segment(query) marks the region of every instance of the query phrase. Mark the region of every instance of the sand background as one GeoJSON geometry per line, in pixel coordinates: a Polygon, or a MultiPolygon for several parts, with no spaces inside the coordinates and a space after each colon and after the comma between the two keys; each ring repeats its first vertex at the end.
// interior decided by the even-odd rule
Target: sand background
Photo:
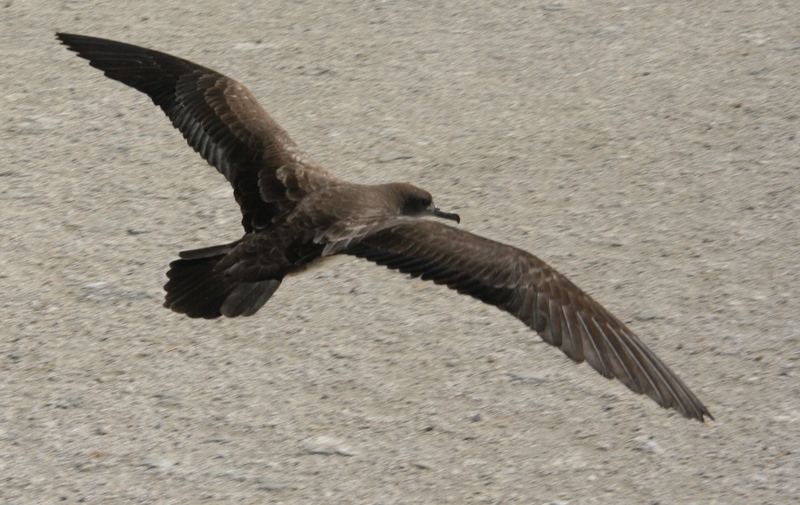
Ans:
{"type": "Polygon", "coordinates": [[[473,1],[271,2],[202,0],[125,2],[5,0],[0,12],[0,503],[599,503],[788,503],[800,500],[800,4],[794,1],[473,1]],[[687,421],[581,366],[575,366],[514,319],[478,302],[354,259],[289,280],[255,318],[196,322],[161,308],[164,273],[178,251],[232,241],[241,235],[238,210],[225,180],[192,151],[147,97],[104,77],[55,41],[56,30],[114,38],[170,52],[226,73],[244,82],[304,149],[340,177],[360,182],[411,181],[433,192],[440,207],[461,213],[463,228],[528,249],[557,267],[624,320],[697,392],[718,419],[708,425],[687,421]]]}

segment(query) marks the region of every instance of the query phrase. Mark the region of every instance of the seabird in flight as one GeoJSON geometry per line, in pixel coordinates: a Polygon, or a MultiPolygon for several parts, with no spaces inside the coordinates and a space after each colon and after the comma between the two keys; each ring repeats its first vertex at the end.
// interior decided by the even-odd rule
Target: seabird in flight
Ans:
{"type": "Polygon", "coordinates": [[[684,416],[702,421],[713,416],[687,386],[619,319],[557,271],[529,252],[469,233],[427,216],[460,222],[459,216],[436,208],[430,193],[406,182],[371,185],[355,184],[339,180],[308,157],[267,113],[244,85],[215,71],[162,52],[110,40],[58,32],[58,39],[109,77],[147,94],[166,114],[192,148],[227,178],[242,212],[243,238],[228,244],[180,252],[180,258],[170,264],[164,306],[193,318],[251,316],[269,300],[287,275],[304,270],[310,262],[341,253],[354,256],[451,288],[512,314],[577,363],[586,361],[606,378],[617,378],[635,393],[645,393],[664,408],[673,408],[684,416]]]}

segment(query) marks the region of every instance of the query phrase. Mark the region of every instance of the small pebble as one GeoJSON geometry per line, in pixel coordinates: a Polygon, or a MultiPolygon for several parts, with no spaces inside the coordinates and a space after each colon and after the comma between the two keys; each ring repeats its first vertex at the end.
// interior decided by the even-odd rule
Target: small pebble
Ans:
{"type": "Polygon", "coordinates": [[[346,446],[344,441],[337,438],[326,436],[319,436],[304,440],[301,445],[305,451],[311,454],[323,454],[347,456],[351,456],[355,454],[350,448],[346,446]]]}
{"type": "Polygon", "coordinates": [[[398,160],[409,159],[413,158],[413,156],[409,154],[397,153],[384,153],[378,157],[378,163],[386,163],[398,160]]]}
{"type": "Polygon", "coordinates": [[[287,484],[281,480],[273,478],[261,478],[257,487],[258,490],[273,491],[277,491],[285,489],[287,486],[287,484]]]}

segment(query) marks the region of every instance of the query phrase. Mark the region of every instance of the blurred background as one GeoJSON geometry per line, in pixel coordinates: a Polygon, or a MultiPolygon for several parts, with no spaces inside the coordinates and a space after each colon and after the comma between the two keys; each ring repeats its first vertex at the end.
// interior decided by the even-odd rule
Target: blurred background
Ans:
{"type": "Polygon", "coordinates": [[[0,273],[0,500],[4,503],[788,503],[800,499],[800,310],[798,306],[800,261],[800,6],[797,2],[507,1],[145,1],[131,2],[8,0],[0,4],[0,273]],[[162,50],[217,70],[244,82],[299,145],[337,176],[356,182],[410,181],[431,191],[440,207],[461,214],[461,228],[529,250],[559,269],[623,320],[697,393],[718,420],[704,425],[686,420],[570,361],[509,315],[470,299],[352,258],[289,280],[255,317],[232,320],[194,321],[161,308],[165,272],[179,251],[233,241],[241,236],[240,214],[227,181],[192,151],[148,97],[113,81],[56,42],[56,30],[105,37],[162,50]]]}

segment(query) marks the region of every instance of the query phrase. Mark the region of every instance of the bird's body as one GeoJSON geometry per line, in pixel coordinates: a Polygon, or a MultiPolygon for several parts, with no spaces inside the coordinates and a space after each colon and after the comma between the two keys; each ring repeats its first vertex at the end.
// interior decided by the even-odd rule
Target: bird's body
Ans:
{"type": "Polygon", "coordinates": [[[286,276],[304,271],[313,262],[343,251],[366,235],[378,232],[381,228],[402,223],[413,218],[403,214],[402,204],[411,195],[419,196],[426,204],[418,209],[421,213],[430,206],[430,196],[424,191],[407,184],[390,184],[374,186],[357,185],[330,179],[328,184],[311,190],[289,208],[281,210],[272,220],[262,223],[233,244],[182,252],[181,259],[171,263],[165,306],[193,317],[214,318],[222,315],[230,317],[253,314],[265,303],[286,276]]]}
{"type": "Polygon", "coordinates": [[[438,210],[429,192],[404,182],[369,186],[340,181],[304,154],[243,85],[215,71],[164,53],[106,39],[59,33],[61,41],[110,77],[147,94],[167,115],[193,148],[230,181],[243,215],[244,236],[237,242],[184,252],[169,267],[165,307],[192,317],[246,316],[254,314],[274,294],[285,277],[301,272],[322,258],[342,254],[355,256],[458,290],[515,316],[577,362],[587,361],[604,376],[618,378],[633,391],[647,394],[662,406],[674,408],[685,416],[701,420],[712,416],[690,390],[623,323],[557,271],[526,251],[502,244],[424,217],[438,217],[459,222],[459,216],[438,210]]]}

